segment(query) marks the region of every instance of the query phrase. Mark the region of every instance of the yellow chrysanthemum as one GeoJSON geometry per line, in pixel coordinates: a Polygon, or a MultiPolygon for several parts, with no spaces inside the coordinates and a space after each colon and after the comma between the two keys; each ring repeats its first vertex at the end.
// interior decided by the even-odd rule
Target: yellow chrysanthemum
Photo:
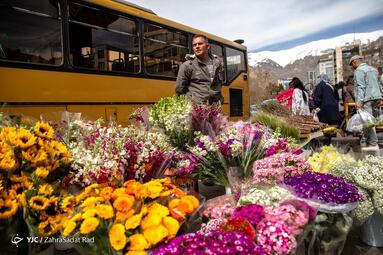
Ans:
{"type": "Polygon", "coordinates": [[[81,213],[78,213],[74,215],[70,220],[75,222],[83,220],[82,215],[81,213]]]}
{"type": "Polygon", "coordinates": [[[50,168],[48,167],[37,167],[34,173],[36,173],[34,174],[40,178],[44,179],[48,176],[50,172],[50,168]]]}
{"type": "Polygon", "coordinates": [[[157,225],[156,225],[149,227],[150,228],[144,230],[143,234],[145,238],[151,245],[155,245],[165,239],[169,234],[168,230],[161,224],[157,225]]]}
{"type": "Polygon", "coordinates": [[[175,237],[180,227],[180,225],[178,221],[174,218],[169,216],[163,218],[163,224],[167,229],[169,233],[168,238],[169,239],[171,239],[175,237]]]}
{"type": "Polygon", "coordinates": [[[89,208],[91,209],[87,209],[82,215],[83,220],[84,219],[92,217],[95,217],[97,214],[97,210],[94,208],[89,208]]]}
{"type": "Polygon", "coordinates": [[[63,232],[63,236],[66,237],[70,236],[73,232],[75,229],[77,225],[75,221],[69,220],[66,224],[66,225],[63,232]]]}
{"type": "Polygon", "coordinates": [[[115,200],[113,204],[114,208],[119,211],[122,212],[128,212],[132,207],[135,201],[134,197],[132,196],[127,195],[120,197],[115,200]]]}
{"type": "Polygon", "coordinates": [[[142,214],[137,214],[135,215],[134,215],[127,219],[125,223],[125,227],[127,230],[132,229],[134,229],[140,225],[142,217],[142,214]]]}
{"type": "Polygon", "coordinates": [[[90,197],[86,198],[84,202],[81,205],[81,207],[84,209],[82,210],[86,210],[92,208],[94,208],[95,207],[97,202],[100,201],[95,197],[90,197]]]}
{"type": "Polygon", "coordinates": [[[156,214],[162,217],[169,215],[169,211],[167,207],[162,205],[158,203],[153,203],[148,209],[149,214],[156,214]]]}
{"type": "Polygon", "coordinates": [[[124,212],[116,211],[115,221],[122,224],[125,224],[126,220],[130,218],[133,214],[134,216],[135,211],[134,209],[130,209],[128,212],[124,212]]]}
{"type": "Polygon", "coordinates": [[[147,255],[147,251],[127,251],[129,252],[125,253],[125,255],[147,255]]]}
{"type": "Polygon", "coordinates": [[[16,214],[16,213],[18,209],[18,204],[16,200],[5,200],[7,201],[3,201],[0,205],[0,219],[5,219],[10,217],[16,214]]]}
{"type": "Polygon", "coordinates": [[[3,169],[7,171],[11,171],[15,170],[18,166],[18,162],[16,158],[13,153],[14,152],[7,152],[4,156],[0,161],[0,169],[3,169]]]}
{"type": "Polygon", "coordinates": [[[125,227],[121,224],[115,224],[110,228],[109,233],[109,240],[111,245],[114,249],[118,251],[124,248],[127,242],[127,239],[125,233],[125,227]]]}
{"type": "Polygon", "coordinates": [[[158,182],[153,180],[154,181],[150,181],[142,185],[147,189],[149,193],[148,197],[153,198],[151,199],[159,197],[163,189],[163,188],[162,184],[158,182]]]}
{"type": "Polygon", "coordinates": [[[82,223],[80,227],[80,233],[83,234],[89,234],[95,231],[97,228],[99,224],[99,220],[97,218],[93,217],[88,217],[90,218],[85,219],[82,223]]]}
{"type": "Polygon", "coordinates": [[[118,188],[114,190],[112,194],[112,200],[116,200],[117,198],[122,197],[128,195],[129,195],[129,194],[126,188],[118,188]]]}
{"type": "Polygon", "coordinates": [[[39,194],[47,195],[48,196],[52,194],[53,192],[53,187],[49,184],[45,184],[41,186],[40,187],[38,191],[39,194]]]}
{"type": "Polygon", "coordinates": [[[43,138],[52,139],[54,134],[54,131],[52,127],[47,123],[41,122],[39,121],[38,123],[37,121],[34,127],[34,133],[39,137],[43,138]]]}
{"type": "Polygon", "coordinates": [[[25,129],[21,128],[16,132],[15,136],[11,137],[11,142],[17,147],[22,148],[20,149],[25,149],[32,146],[36,143],[36,137],[29,131],[25,129]]]}
{"type": "Polygon", "coordinates": [[[103,187],[105,188],[101,189],[99,196],[103,198],[105,200],[103,201],[109,200],[111,199],[113,192],[113,188],[111,187],[103,187]]]}
{"type": "Polygon", "coordinates": [[[47,198],[40,196],[33,196],[29,201],[29,206],[34,210],[38,211],[45,210],[48,206],[49,204],[49,200],[47,198]]]}
{"type": "Polygon", "coordinates": [[[112,206],[110,205],[97,205],[96,208],[97,214],[100,218],[105,219],[109,219],[113,217],[114,215],[114,211],[112,206]]]}
{"type": "Polygon", "coordinates": [[[130,243],[129,250],[136,251],[142,251],[147,249],[151,246],[150,245],[145,238],[143,234],[134,234],[129,237],[130,243]]]}
{"type": "Polygon", "coordinates": [[[59,229],[59,225],[54,221],[50,220],[42,222],[38,225],[38,234],[41,236],[48,237],[53,235],[57,233],[59,229]]]}
{"type": "Polygon", "coordinates": [[[154,225],[157,225],[161,223],[162,221],[162,217],[160,215],[154,214],[147,214],[149,215],[145,216],[141,222],[141,227],[142,229],[146,229],[154,225]]]}
{"type": "Polygon", "coordinates": [[[60,206],[63,211],[67,213],[71,212],[76,204],[76,202],[74,196],[70,195],[70,196],[65,197],[62,201],[60,206]]]}

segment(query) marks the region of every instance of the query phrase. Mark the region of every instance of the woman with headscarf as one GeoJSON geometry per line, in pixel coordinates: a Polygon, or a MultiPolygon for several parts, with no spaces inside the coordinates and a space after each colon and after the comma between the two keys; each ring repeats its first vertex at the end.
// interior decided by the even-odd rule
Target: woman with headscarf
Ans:
{"type": "Polygon", "coordinates": [[[319,108],[318,117],[320,122],[326,123],[330,125],[338,125],[339,121],[339,107],[338,105],[339,97],[337,92],[333,85],[330,82],[329,77],[325,74],[320,74],[320,82],[316,86],[314,92],[314,107],[318,110],[319,108]]]}
{"type": "Polygon", "coordinates": [[[295,115],[310,115],[309,104],[308,106],[309,99],[309,95],[302,82],[299,78],[295,77],[294,77],[290,83],[290,86],[293,87],[292,106],[292,113],[295,115]]]}

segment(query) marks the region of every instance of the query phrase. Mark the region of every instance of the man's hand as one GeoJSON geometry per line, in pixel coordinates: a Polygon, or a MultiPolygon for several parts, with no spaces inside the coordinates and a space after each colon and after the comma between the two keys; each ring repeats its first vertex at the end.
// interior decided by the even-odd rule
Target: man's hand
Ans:
{"type": "Polygon", "coordinates": [[[358,109],[362,109],[363,108],[363,104],[360,102],[356,102],[356,108],[358,109]]]}

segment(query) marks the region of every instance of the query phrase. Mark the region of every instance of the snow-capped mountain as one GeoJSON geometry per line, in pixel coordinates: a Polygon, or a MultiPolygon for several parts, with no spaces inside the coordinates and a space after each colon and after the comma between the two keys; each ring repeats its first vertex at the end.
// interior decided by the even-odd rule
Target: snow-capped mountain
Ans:
{"type": "Polygon", "coordinates": [[[282,66],[285,66],[293,62],[298,59],[301,59],[309,55],[316,56],[321,55],[322,52],[328,49],[333,49],[336,47],[344,45],[347,43],[352,43],[354,39],[360,39],[363,43],[367,43],[371,41],[377,40],[380,36],[383,36],[383,30],[373,31],[375,32],[363,33],[355,33],[346,34],[329,39],[325,39],[311,42],[306,44],[300,45],[290,49],[278,51],[265,51],[253,53],[249,52],[248,55],[248,62],[250,66],[257,66],[258,63],[263,62],[270,62],[270,60],[282,66]]]}

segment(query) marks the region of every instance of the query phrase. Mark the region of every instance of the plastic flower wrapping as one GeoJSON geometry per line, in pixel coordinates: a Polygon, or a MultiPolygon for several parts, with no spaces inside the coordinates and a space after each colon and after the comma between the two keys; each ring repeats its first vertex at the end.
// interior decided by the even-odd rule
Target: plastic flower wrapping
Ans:
{"type": "Polygon", "coordinates": [[[70,173],[64,181],[69,184],[76,184],[81,186],[85,186],[95,183],[108,183],[112,185],[120,185],[126,180],[130,179],[147,180],[151,178],[164,167],[163,163],[173,149],[164,135],[160,133],[155,133],[137,129],[133,127],[124,128],[112,122],[107,125],[103,125],[103,119],[96,121],[83,121],[79,120],[65,124],[67,129],[62,138],[68,145],[73,155],[70,173]]]}
{"type": "Polygon", "coordinates": [[[187,145],[192,139],[192,105],[185,96],[177,96],[171,97],[163,98],[157,103],[150,107],[150,112],[149,121],[154,129],[157,128],[162,129],[169,138],[173,145],[180,149],[185,150],[187,145]]]}
{"type": "Polygon", "coordinates": [[[72,199],[76,207],[72,208],[71,216],[63,221],[63,237],[83,237],[94,238],[94,242],[90,244],[82,243],[85,247],[88,253],[97,254],[113,254],[117,252],[127,252],[127,254],[146,253],[148,249],[157,245],[166,240],[169,240],[175,237],[183,221],[199,207],[199,200],[195,197],[190,195],[186,195],[172,184],[168,179],[156,179],[142,184],[134,180],[131,180],[124,183],[123,187],[119,188],[98,184],[94,184],[85,188],[85,190],[72,199]]]}
{"type": "Polygon", "coordinates": [[[193,104],[192,117],[192,126],[194,132],[200,132],[205,135],[209,135],[213,137],[221,132],[228,123],[227,117],[221,112],[221,107],[218,105],[193,104]]]}
{"type": "Polygon", "coordinates": [[[315,152],[312,156],[311,155],[307,161],[312,167],[313,171],[323,173],[329,173],[330,170],[335,166],[344,161],[348,162],[353,161],[354,161],[354,159],[351,155],[339,153],[337,149],[331,145],[329,146],[322,146],[320,152],[315,152]]]}
{"type": "Polygon", "coordinates": [[[221,196],[211,199],[205,203],[204,207],[202,210],[202,215],[207,218],[210,219],[226,219],[231,217],[235,209],[235,201],[233,196],[231,195],[223,195],[225,196],[221,196]]]}
{"type": "Polygon", "coordinates": [[[267,255],[264,250],[253,242],[249,236],[244,233],[213,231],[206,235],[199,233],[188,234],[177,237],[169,242],[167,245],[160,247],[152,252],[152,255],[191,254],[233,254],[246,255],[250,254],[257,255],[267,255]]]}
{"type": "Polygon", "coordinates": [[[332,168],[331,173],[344,178],[355,185],[365,197],[365,200],[360,202],[356,209],[351,212],[352,216],[356,219],[358,223],[362,223],[371,215],[376,211],[383,213],[383,187],[381,183],[383,182],[383,156],[377,156],[367,155],[364,159],[358,162],[354,161],[342,162],[332,168]]]}
{"type": "Polygon", "coordinates": [[[285,177],[298,176],[308,171],[311,171],[311,166],[307,163],[305,159],[297,155],[290,153],[279,153],[263,159],[255,161],[253,165],[253,182],[256,184],[275,184],[282,183],[285,177]]]}

